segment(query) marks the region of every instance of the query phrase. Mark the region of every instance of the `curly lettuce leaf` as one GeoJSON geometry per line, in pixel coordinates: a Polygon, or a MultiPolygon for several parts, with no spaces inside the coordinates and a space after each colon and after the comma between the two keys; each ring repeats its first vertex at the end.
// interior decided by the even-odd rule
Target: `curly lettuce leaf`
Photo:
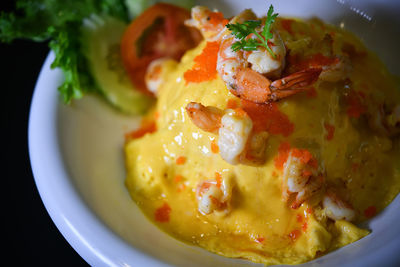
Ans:
{"type": "Polygon", "coordinates": [[[92,91],[97,90],[95,86],[85,59],[81,52],[80,31],[83,19],[91,14],[102,14],[112,16],[127,21],[128,15],[124,0],[70,0],[66,1],[52,0],[20,0],[16,2],[16,11],[13,13],[0,12],[0,41],[5,42],[10,42],[16,39],[27,39],[35,41],[40,41],[51,40],[49,44],[55,55],[55,59],[51,66],[53,68],[61,68],[64,73],[65,80],[58,89],[60,92],[65,103],[69,103],[73,99],[80,98],[88,91],[92,91]]]}

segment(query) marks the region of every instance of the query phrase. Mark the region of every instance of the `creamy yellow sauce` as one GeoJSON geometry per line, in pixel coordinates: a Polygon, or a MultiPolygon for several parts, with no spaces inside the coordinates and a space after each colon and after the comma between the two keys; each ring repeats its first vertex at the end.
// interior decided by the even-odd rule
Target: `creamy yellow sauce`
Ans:
{"type": "MultiPolygon", "coordinates": [[[[294,125],[294,132],[287,137],[272,134],[268,139],[267,160],[262,166],[232,165],[223,160],[218,153],[212,153],[211,144],[218,136],[204,131],[193,124],[186,113],[185,106],[192,101],[225,109],[228,99],[235,99],[219,76],[208,82],[186,84],[182,74],[193,66],[193,58],[202,52],[205,41],[195,49],[186,53],[179,64],[169,62],[162,71],[166,81],[159,90],[156,111],[159,115],[156,121],[157,131],[128,142],[125,147],[127,176],[126,185],[133,199],[146,215],[164,231],[178,239],[227,257],[243,258],[266,264],[296,264],[305,262],[364,237],[369,233],[369,229],[360,229],[356,224],[367,219],[364,211],[373,205],[379,212],[390,203],[400,190],[399,141],[372,132],[362,118],[356,119],[348,116],[341,97],[347,89],[344,82],[329,83],[320,81],[315,84],[316,96],[311,97],[305,92],[277,102],[280,109],[294,125]],[[282,199],[282,172],[276,169],[274,162],[279,146],[284,140],[294,147],[305,148],[311,151],[325,169],[327,182],[343,188],[357,214],[354,224],[346,221],[334,221],[327,219],[318,203],[321,197],[316,196],[302,204],[299,209],[292,209],[282,199]],[[231,211],[227,214],[213,213],[206,215],[199,213],[195,190],[199,182],[215,178],[216,172],[224,176],[230,176],[234,183],[231,211]],[[167,221],[156,221],[156,212],[166,203],[170,207],[167,221]],[[335,130],[332,140],[327,140],[327,130],[325,124],[333,125],[335,130]],[[186,160],[177,165],[177,159],[182,157],[186,160]]],[[[352,59],[353,68],[350,75],[352,89],[373,96],[377,100],[400,104],[400,93],[393,79],[379,60],[362,45],[353,35],[316,21],[294,21],[291,25],[291,34],[283,29],[279,19],[275,24],[288,49],[296,50],[306,35],[312,41],[323,37],[325,33],[330,33],[334,40],[334,48],[339,49],[346,42],[353,45],[357,51],[367,54],[352,59]]]]}

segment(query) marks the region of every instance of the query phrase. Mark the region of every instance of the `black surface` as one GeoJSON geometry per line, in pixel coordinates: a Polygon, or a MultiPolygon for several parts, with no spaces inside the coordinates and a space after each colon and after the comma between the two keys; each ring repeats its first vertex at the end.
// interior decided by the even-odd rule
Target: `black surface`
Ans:
{"type": "MultiPolygon", "coordinates": [[[[2,165],[6,167],[6,173],[2,172],[2,180],[6,182],[1,185],[3,211],[1,217],[6,222],[1,240],[6,250],[2,249],[2,260],[5,266],[87,266],[86,262],[75,252],[55,226],[47,212],[42,202],[34,181],[29,160],[27,134],[29,112],[31,99],[36,80],[44,60],[49,50],[46,43],[35,43],[21,40],[12,43],[11,45],[0,43],[0,63],[2,122],[2,131],[6,135],[1,139],[6,146],[6,150],[3,154],[6,160],[2,165]]],[[[0,10],[11,10],[14,1],[1,1],[0,2],[0,10]]]]}

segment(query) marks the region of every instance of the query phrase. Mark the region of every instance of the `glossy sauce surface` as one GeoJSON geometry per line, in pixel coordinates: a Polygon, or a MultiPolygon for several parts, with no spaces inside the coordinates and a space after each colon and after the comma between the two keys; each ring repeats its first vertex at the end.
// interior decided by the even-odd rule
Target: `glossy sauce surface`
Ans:
{"type": "MultiPolygon", "coordinates": [[[[246,109],[246,104],[231,94],[219,77],[199,82],[187,82],[184,77],[186,72],[193,69],[194,59],[208,45],[204,42],[184,56],[180,64],[168,63],[162,72],[167,82],[160,88],[156,112],[156,131],[128,142],[125,147],[127,175],[126,184],[132,197],[145,214],[163,230],[182,241],[199,246],[224,256],[245,258],[267,264],[290,264],[301,263],[357,240],[368,234],[368,230],[361,229],[349,222],[343,221],[334,222],[326,218],[320,206],[316,205],[322,196],[317,196],[306,202],[298,209],[291,209],[282,199],[282,171],[279,167],[279,153],[283,146],[304,148],[310,151],[325,168],[327,182],[343,188],[357,213],[356,224],[371,217],[388,205],[400,190],[399,149],[399,139],[391,139],[371,132],[365,121],[365,113],[369,110],[358,99],[365,97],[375,101],[400,103],[400,94],[393,79],[375,56],[367,52],[354,36],[317,21],[277,20],[276,25],[288,49],[298,49],[299,43],[311,41],[329,33],[334,41],[334,49],[340,50],[349,44],[353,68],[348,81],[332,83],[319,82],[306,92],[272,104],[259,114],[250,115],[252,106],[247,107],[249,115],[270,133],[265,164],[260,166],[232,165],[223,160],[215,147],[216,135],[197,128],[186,115],[185,106],[192,101],[224,109],[232,105],[238,105],[246,109]],[[199,182],[227,175],[233,180],[232,207],[228,214],[214,213],[205,216],[199,212],[195,191],[199,182]],[[355,91],[359,96],[352,96],[355,91]]],[[[324,59],[316,56],[311,58],[315,61],[324,59]]],[[[307,51],[311,54],[318,51],[307,51]]]]}

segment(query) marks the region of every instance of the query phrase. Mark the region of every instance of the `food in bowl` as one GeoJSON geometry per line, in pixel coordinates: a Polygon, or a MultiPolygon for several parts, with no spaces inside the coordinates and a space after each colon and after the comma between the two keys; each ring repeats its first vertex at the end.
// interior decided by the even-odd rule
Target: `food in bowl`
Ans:
{"type": "Polygon", "coordinates": [[[299,264],[313,259],[358,240],[370,232],[357,225],[373,217],[388,205],[400,191],[399,146],[400,120],[400,92],[394,79],[376,56],[372,53],[352,34],[316,19],[304,20],[278,17],[271,6],[266,17],[259,18],[249,9],[230,19],[225,19],[222,13],[198,6],[192,9],[192,18],[185,23],[200,30],[205,39],[197,47],[187,52],[179,62],[166,58],[160,58],[149,64],[145,78],[146,86],[158,97],[156,106],[143,121],[141,128],[128,134],[125,149],[127,174],[126,185],[133,199],[151,221],[168,234],[186,243],[199,246],[222,256],[247,259],[263,264],[299,264]]]}

